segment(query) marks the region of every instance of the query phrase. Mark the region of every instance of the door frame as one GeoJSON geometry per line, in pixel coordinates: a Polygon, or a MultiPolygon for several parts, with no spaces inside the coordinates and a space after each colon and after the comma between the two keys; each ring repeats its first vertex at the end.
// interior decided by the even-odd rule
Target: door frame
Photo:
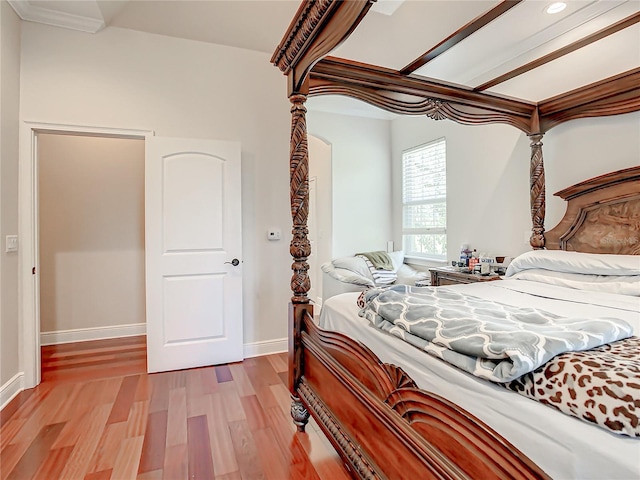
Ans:
{"type": "Polygon", "coordinates": [[[18,264],[19,310],[20,366],[23,376],[23,389],[36,387],[41,381],[40,360],[40,292],[39,271],[38,190],[38,154],[37,133],[140,139],[145,140],[155,134],[152,130],[140,130],[93,126],[85,126],[27,121],[20,123],[19,156],[19,220],[18,227],[19,249],[18,264]],[[31,273],[34,267],[36,274],[31,273]]]}

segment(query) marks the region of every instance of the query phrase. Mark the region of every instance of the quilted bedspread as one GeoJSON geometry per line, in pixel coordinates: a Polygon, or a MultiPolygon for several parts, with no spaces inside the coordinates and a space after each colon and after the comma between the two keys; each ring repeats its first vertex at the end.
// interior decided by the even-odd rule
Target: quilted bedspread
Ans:
{"type": "Polygon", "coordinates": [[[613,317],[591,318],[567,318],[532,308],[515,307],[459,293],[454,289],[443,287],[413,287],[405,285],[396,285],[389,287],[372,289],[365,292],[360,315],[370,321],[372,325],[399,337],[411,344],[474,375],[495,382],[508,382],[536,369],[555,356],[565,352],[586,350],[632,336],[632,327],[624,321],[613,317]]]}

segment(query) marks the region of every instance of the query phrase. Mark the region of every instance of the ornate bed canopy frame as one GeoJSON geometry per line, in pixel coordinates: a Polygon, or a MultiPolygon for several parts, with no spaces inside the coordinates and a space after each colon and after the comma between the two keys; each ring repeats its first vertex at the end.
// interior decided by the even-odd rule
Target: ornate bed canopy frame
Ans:
{"type": "MultiPolygon", "coordinates": [[[[441,398],[418,389],[400,368],[381,363],[368,349],[341,335],[320,330],[313,323],[313,308],[307,295],[310,288],[307,260],[311,252],[307,224],[309,202],[307,129],[305,101],[309,95],[338,94],[356,98],[397,114],[424,115],[436,120],[449,119],[465,125],[504,123],[518,128],[530,137],[530,193],[532,228],[531,247],[614,253],[640,253],[638,234],[640,230],[640,166],[599,177],[557,193],[569,202],[567,214],[558,226],[545,234],[545,185],[542,138],[551,128],[573,119],[629,113],[640,110],[640,67],[535,104],[482,91],[491,85],[471,89],[412,75],[414,68],[398,71],[326,56],[352,33],[371,7],[372,0],[319,0],[303,1],[271,60],[287,76],[292,118],[290,152],[290,190],[293,225],[290,253],[293,257],[291,287],[293,293],[289,311],[289,383],[294,421],[302,431],[311,411],[354,475],[364,478],[382,478],[406,474],[415,473],[422,478],[547,478],[543,471],[483,423],[441,398]],[[625,238],[603,232],[597,245],[588,245],[584,233],[593,238],[593,226],[605,216],[614,221],[634,217],[625,238]],[[400,468],[392,465],[399,454],[409,458],[400,468]],[[378,449],[378,444],[392,445],[391,454],[378,449]]],[[[506,0],[485,15],[484,24],[521,1],[506,0]]],[[[639,12],[611,27],[619,30],[640,21],[639,12]]],[[[450,37],[467,34],[467,25],[450,37]]]]}
{"type": "MultiPolygon", "coordinates": [[[[302,3],[271,60],[288,77],[288,93],[292,106],[291,153],[290,157],[292,214],[294,221],[292,252],[294,259],[294,302],[305,302],[309,284],[303,259],[308,256],[308,241],[303,233],[308,207],[308,191],[304,180],[307,176],[308,168],[307,134],[304,104],[308,96],[338,94],[358,99],[394,113],[427,116],[435,120],[449,119],[467,125],[502,123],[514,126],[529,136],[531,149],[530,164],[530,193],[532,228],[530,243],[533,248],[544,248],[545,190],[542,138],[551,128],[573,119],[623,114],[640,110],[640,67],[537,103],[505,97],[482,91],[486,86],[474,90],[385,68],[326,56],[348,37],[368,12],[373,2],[369,0],[351,0],[347,2],[331,0],[302,1],[302,3]]],[[[614,25],[616,31],[640,21],[639,12],[614,25]]],[[[504,1],[495,8],[494,16],[517,4],[518,0],[504,1]]]]}

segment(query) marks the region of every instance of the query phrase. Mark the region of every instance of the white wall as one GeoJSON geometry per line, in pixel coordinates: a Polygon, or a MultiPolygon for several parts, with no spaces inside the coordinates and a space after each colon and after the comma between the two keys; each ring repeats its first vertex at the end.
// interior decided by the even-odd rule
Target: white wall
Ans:
{"type": "Polygon", "coordinates": [[[542,141],[545,165],[547,210],[546,221],[546,229],[552,229],[564,215],[565,202],[553,194],[567,187],[602,174],[629,167],[640,165],[640,111],[629,114],[615,116],[575,120],[559,125],[546,134],[542,141]]]}
{"type": "Polygon", "coordinates": [[[144,140],[133,139],[46,134],[38,134],[40,277],[40,332],[52,332],[145,323],[144,178],[144,140]]]}
{"type": "Polygon", "coordinates": [[[311,282],[311,289],[309,293],[309,298],[320,303],[323,296],[322,289],[322,274],[321,265],[332,260],[332,180],[331,176],[332,168],[332,145],[316,137],[309,134],[308,139],[309,165],[309,180],[315,179],[316,190],[315,195],[315,217],[312,225],[312,213],[310,208],[309,217],[309,223],[310,241],[312,236],[312,230],[315,229],[315,237],[312,246],[312,256],[316,256],[313,262],[310,257],[310,267],[309,274],[311,282]]]}
{"type": "Polygon", "coordinates": [[[384,120],[334,114],[310,110],[307,115],[307,126],[310,133],[330,143],[332,147],[332,180],[333,202],[332,210],[333,228],[332,257],[346,256],[365,251],[386,250],[387,241],[391,239],[391,166],[389,161],[391,148],[389,121],[384,120]]]}
{"type": "Polygon", "coordinates": [[[289,288],[291,273],[288,234],[279,242],[269,242],[265,235],[270,226],[281,227],[285,233],[291,225],[288,188],[290,106],[286,96],[286,78],[270,63],[268,54],[110,27],[93,35],[25,22],[22,27],[21,120],[28,121],[152,130],[159,136],[202,138],[240,141],[242,145],[242,191],[244,286],[244,336],[246,344],[284,338],[287,334],[287,302],[291,295],[289,288]]]}
{"type": "Polygon", "coordinates": [[[0,399],[0,405],[14,393],[10,387],[3,389],[6,384],[20,372],[19,355],[18,287],[18,253],[5,253],[5,235],[18,234],[18,149],[20,53],[20,20],[6,1],[0,1],[0,240],[0,349],[1,353],[0,364],[0,399]]]}
{"type": "MultiPolygon", "coordinates": [[[[448,260],[457,259],[461,243],[469,243],[471,247],[498,255],[516,255],[530,249],[523,236],[531,230],[529,183],[530,139],[515,128],[504,125],[478,126],[465,126],[449,121],[434,121],[424,117],[400,117],[392,121],[394,190],[394,228],[396,242],[401,240],[401,154],[402,150],[442,137],[447,140],[448,256],[448,260]]],[[[583,180],[612,171],[637,165],[640,158],[640,112],[614,117],[578,120],[553,128],[543,139],[547,200],[546,229],[552,228],[564,214],[564,202],[552,196],[555,192],[583,180]]]]}
{"type": "Polygon", "coordinates": [[[393,155],[395,240],[401,246],[402,210],[401,197],[401,156],[403,150],[443,137],[446,139],[447,162],[447,259],[458,259],[460,244],[466,243],[480,251],[492,252],[498,255],[513,255],[526,248],[522,233],[530,228],[528,192],[529,151],[528,138],[512,127],[501,125],[479,126],[463,126],[451,121],[434,121],[426,117],[405,117],[392,120],[393,155]]]}

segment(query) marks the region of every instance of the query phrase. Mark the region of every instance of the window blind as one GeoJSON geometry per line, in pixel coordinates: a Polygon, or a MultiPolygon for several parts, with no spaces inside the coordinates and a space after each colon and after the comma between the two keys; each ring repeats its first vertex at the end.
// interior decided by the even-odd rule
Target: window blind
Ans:
{"type": "Polygon", "coordinates": [[[402,155],[403,166],[402,185],[403,207],[403,247],[407,255],[428,257],[438,259],[446,259],[446,140],[442,138],[424,145],[404,151],[402,155]]]}

